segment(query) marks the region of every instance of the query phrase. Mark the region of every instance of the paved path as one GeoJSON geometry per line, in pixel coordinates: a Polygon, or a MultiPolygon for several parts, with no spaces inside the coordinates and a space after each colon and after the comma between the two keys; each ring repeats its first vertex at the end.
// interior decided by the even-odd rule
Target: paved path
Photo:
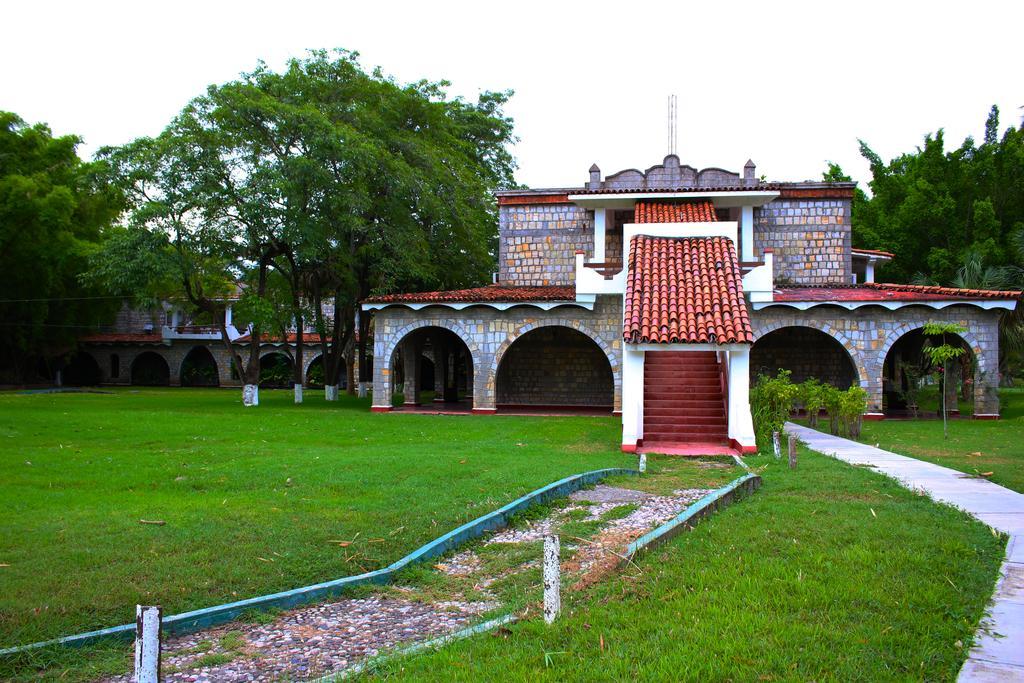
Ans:
{"type": "Polygon", "coordinates": [[[1024,681],[1024,495],[987,481],[954,470],[823,433],[787,422],[786,431],[795,435],[812,449],[852,464],[867,465],[896,479],[908,488],[925,491],[934,499],[962,509],[986,524],[1009,535],[1006,553],[988,617],[983,619],[976,642],[959,676],[959,681],[1024,681]]]}

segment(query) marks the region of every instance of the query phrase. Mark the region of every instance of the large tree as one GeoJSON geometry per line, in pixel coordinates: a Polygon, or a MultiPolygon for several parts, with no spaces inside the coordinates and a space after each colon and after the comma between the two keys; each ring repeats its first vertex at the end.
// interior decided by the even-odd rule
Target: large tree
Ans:
{"type": "MultiPolygon", "coordinates": [[[[358,300],[378,291],[463,286],[485,282],[493,267],[497,219],[492,190],[512,184],[512,123],[500,110],[510,94],[484,92],[474,104],[446,96],[446,82],[399,84],[378,72],[366,73],[353,53],[317,51],[277,72],[264,65],[235,81],[209,88],[206,94],[193,100],[161,138],[164,163],[182,170],[151,199],[137,189],[134,222],[141,229],[167,234],[182,231],[204,257],[230,253],[234,271],[250,273],[249,279],[259,286],[245,289],[253,303],[265,299],[265,270],[272,267],[289,287],[291,312],[298,332],[295,383],[302,383],[303,328],[310,322],[320,333],[329,397],[343,369],[342,355],[352,344],[358,300]],[[187,207],[189,220],[168,222],[161,212],[175,202],[187,207]]],[[[121,175],[133,186],[137,166],[128,162],[121,175]]],[[[130,147],[106,155],[134,157],[130,147]]],[[[261,320],[260,307],[252,305],[250,319],[261,320]]],[[[366,342],[365,316],[359,345],[366,342]]],[[[150,140],[132,144],[151,147],[150,140]]]]}
{"type": "Polygon", "coordinates": [[[88,256],[98,248],[104,230],[120,211],[121,198],[116,189],[101,182],[98,164],[82,162],[75,151],[81,139],[75,136],[54,137],[46,124],[29,125],[13,113],[0,112],[0,272],[4,273],[0,303],[0,381],[24,381],[32,379],[40,363],[57,362],[74,348],[75,338],[100,323],[107,323],[120,302],[104,296],[104,292],[79,283],[79,275],[86,269],[88,256]]]}

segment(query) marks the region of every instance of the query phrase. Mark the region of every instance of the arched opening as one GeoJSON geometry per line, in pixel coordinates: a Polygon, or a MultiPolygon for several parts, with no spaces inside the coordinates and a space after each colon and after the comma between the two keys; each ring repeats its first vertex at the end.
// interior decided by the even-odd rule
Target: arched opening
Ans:
{"type": "Polygon", "coordinates": [[[219,386],[219,373],[217,364],[210,350],[204,346],[196,346],[191,349],[182,362],[180,382],[182,386],[201,387],[214,387],[219,386]]]}
{"type": "Polygon", "coordinates": [[[541,407],[552,409],[585,407],[611,411],[614,403],[614,377],[608,357],[599,345],[587,335],[571,328],[559,326],[545,326],[527,332],[510,344],[500,360],[496,376],[496,400],[498,408],[541,407]]]}
{"type": "Polygon", "coordinates": [[[305,380],[307,386],[313,388],[323,388],[325,384],[325,373],[323,359],[322,353],[307,365],[305,380]]]}
{"type": "Polygon", "coordinates": [[[137,356],[131,366],[131,384],[143,386],[170,386],[170,371],[167,362],[159,353],[148,351],[137,356]]]}
{"type": "Polygon", "coordinates": [[[260,376],[259,387],[264,388],[283,388],[292,386],[294,376],[292,359],[286,354],[282,352],[271,352],[261,357],[260,364],[260,376]]]}
{"type": "Polygon", "coordinates": [[[798,384],[812,378],[844,390],[859,380],[857,369],[846,348],[834,338],[822,331],[807,327],[793,326],[777,329],[757,339],[751,350],[750,372],[752,384],[761,375],[773,376],[783,369],[791,371],[791,381],[798,384]]]}
{"type": "Polygon", "coordinates": [[[79,351],[69,358],[61,373],[62,384],[66,386],[94,386],[102,383],[102,373],[99,365],[93,356],[89,353],[79,351]]]}
{"type": "Polygon", "coordinates": [[[946,343],[966,350],[959,357],[949,362],[949,379],[940,367],[933,366],[925,353],[925,347],[942,345],[942,338],[925,335],[923,329],[917,328],[904,334],[892,344],[886,355],[883,365],[883,411],[890,417],[940,416],[942,391],[946,391],[947,412],[955,416],[962,410],[973,412],[975,361],[970,345],[957,334],[946,334],[946,343]]]}
{"type": "Polygon", "coordinates": [[[467,345],[457,334],[445,328],[429,326],[413,330],[400,341],[391,359],[392,393],[401,395],[404,404],[416,405],[426,402],[443,402],[451,406],[460,405],[468,409],[472,404],[473,370],[471,352],[467,345]]]}

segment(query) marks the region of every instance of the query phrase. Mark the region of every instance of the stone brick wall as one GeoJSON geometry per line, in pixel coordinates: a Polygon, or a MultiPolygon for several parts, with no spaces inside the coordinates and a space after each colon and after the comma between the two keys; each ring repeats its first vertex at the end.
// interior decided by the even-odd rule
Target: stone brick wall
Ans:
{"type": "Polygon", "coordinates": [[[850,221],[851,201],[846,199],[777,199],[763,207],[755,208],[754,217],[755,254],[760,258],[766,248],[774,249],[775,277],[777,283],[810,284],[851,283],[851,230],[850,221]]]}
{"type": "Polygon", "coordinates": [[[750,371],[752,383],[760,374],[775,375],[780,368],[792,371],[791,380],[796,384],[812,377],[844,390],[858,379],[856,370],[846,350],[831,337],[826,334],[812,329],[800,327],[779,330],[767,335],[751,350],[750,371]]]}
{"type": "Polygon", "coordinates": [[[499,207],[499,281],[515,285],[566,285],[575,283],[575,251],[583,250],[590,256],[593,252],[593,213],[569,203],[553,204],[505,205],[499,207]]]}
{"type": "Polygon", "coordinates": [[[574,405],[612,407],[614,398],[614,383],[609,362],[602,350],[583,334],[561,327],[542,327],[524,335],[509,347],[499,366],[496,385],[498,404],[567,406],[574,405]]]}
{"type": "MultiPolygon", "coordinates": [[[[758,340],[774,330],[791,326],[811,328],[826,333],[840,343],[849,353],[857,372],[857,378],[869,395],[869,412],[880,412],[882,408],[883,386],[883,365],[888,352],[899,338],[931,321],[958,323],[968,329],[962,336],[970,348],[977,364],[974,385],[974,411],[979,414],[997,414],[999,409],[997,389],[999,380],[998,361],[998,336],[999,312],[968,305],[955,305],[937,310],[922,306],[911,306],[890,310],[875,306],[868,306],[849,311],[836,307],[817,307],[804,312],[783,305],[750,312],[752,327],[758,340]]],[[[752,354],[759,352],[756,342],[752,354]]]]}
{"type": "Polygon", "coordinates": [[[498,369],[502,359],[515,341],[532,330],[553,326],[564,326],[584,334],[596,343],[611,366],[613,386],[612,405],[616,410],[621,409],[622,301],[620,296],[599,296],[593,312],[577,306],[561,306],[547,311],[529,306],[519,306],[503,311],[481,305],[457,311],[438,306],[415,311],[404,307],[390,307],[376,312],[374,327],[374,405],[383,408],[390,405],[396,348],[412,332],[423,327],[436,326],[451,330],[465,342],[473,358],[473,409],[493,410],[497,402],[498,369]]]}

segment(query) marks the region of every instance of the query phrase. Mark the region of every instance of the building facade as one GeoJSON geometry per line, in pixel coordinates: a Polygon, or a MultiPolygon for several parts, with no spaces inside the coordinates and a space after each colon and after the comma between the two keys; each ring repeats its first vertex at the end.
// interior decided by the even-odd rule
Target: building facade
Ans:
{"type": "Polygon", "coordinates": [[[968,330],[959,341],[971,351],[961,379],[973,395],[975,418],[998,417],[998,328],[1000,313],[1013,308],[1021,293],[879,284],[874,270],[892,258],[890,253],[853,249],[850,217],[854,183],[769,183],[758,179],[751,161],[738,174],[715,168],[696,170],[672,155],[645,171],[630,169],[603,177],[595,164],[583,186],[499,192],[499,250],[496,283],[471,290],[383,295],[364,301],[363,311],[374,316],[373,411],[390,412],[398,389],[411,409],[427,400],[478,413],[524,410],[588,409],[622,415],[622,448],[686,452],[756,449],[748,399],[751,378],[786,367],[797,381],[811,376],[844,388],[855,382],[868,392],[868,418],[898,408],[902,376],[899,361],[911,342],[921,345],[921,328],[930,321],[956,321],[968,330]]]}

